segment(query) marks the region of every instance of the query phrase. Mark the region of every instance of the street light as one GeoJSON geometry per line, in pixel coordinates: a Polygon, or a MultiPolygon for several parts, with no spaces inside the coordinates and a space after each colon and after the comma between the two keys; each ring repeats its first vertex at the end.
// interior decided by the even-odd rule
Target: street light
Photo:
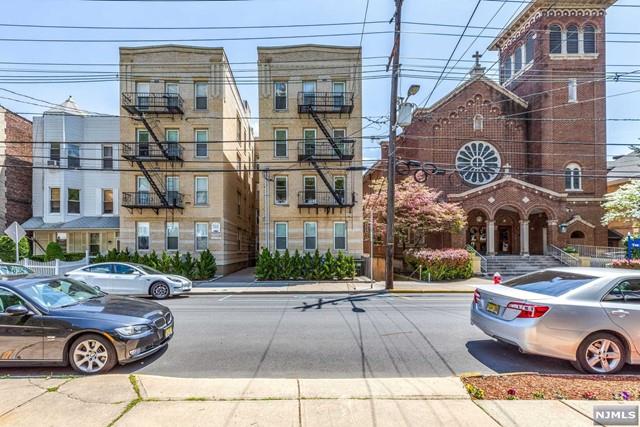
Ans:
{"type": "Polygon", "coordinates": [[[407,97],[403,100],[401,100],[398,110],[397,126],[401,127],[405,127],[411,124],[413,113],[417,105],[407,102],[410,97],[418,93],[420,89],[420,85],[412,84],[409,88],[407,92],[407,97]]]}
{"type": "Polygon", "coordinates": [[[412,84],[409,88],[407,92],[407,99],[412,96],[417,94],[418,93],[420,89],[420,85],[416,84],[412,84]]]}

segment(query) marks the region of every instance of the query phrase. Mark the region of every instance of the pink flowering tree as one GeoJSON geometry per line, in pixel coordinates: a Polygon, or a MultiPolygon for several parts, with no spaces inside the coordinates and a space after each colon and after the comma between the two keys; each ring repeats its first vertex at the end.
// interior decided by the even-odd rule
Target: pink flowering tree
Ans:
{"type": "MultiPolygon", "coordinates": [[[[445,232],[458,233],[466,224],[466,214],[459,204],[444,201],[441,197],[441,193],[421,183],[416,182],[411,176],[396,184],[395,203],[395,228],[396,238],[404,242],[407,238],[424,236],[428,233],[445,232]]],[[[375,229],[380,233],[376,234],[379,239],[386,223],[387,183],[386,178],[379,178],[371,182],[371,193],[364,196],[365,215],[365,221],[368,222],[372,212],[373,214],[375,229]]]]}

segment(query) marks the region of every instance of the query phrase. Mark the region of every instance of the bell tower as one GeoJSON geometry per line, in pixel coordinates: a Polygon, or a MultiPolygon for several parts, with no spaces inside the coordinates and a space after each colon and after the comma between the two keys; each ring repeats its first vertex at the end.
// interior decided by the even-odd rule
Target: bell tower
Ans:
{"type": "Polygon", "coordinates": [[[527,122],[527,141],[522,141],[522,152],[527,152],[528,181],[559,193],[567,193],[570,198],[600,198],[606,191],[606,73],[605,18],[607,8],[617,0],[534,0],[519,14],[491,44],[490,49],[499,51],[501,85],[525,99],[529,105],[528,111],[517,116],[527,122]]]}

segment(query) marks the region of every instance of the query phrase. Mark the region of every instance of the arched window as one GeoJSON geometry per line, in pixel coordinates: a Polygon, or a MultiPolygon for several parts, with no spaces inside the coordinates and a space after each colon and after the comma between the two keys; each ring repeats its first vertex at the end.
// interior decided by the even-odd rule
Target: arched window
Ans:
{"type": "Polygon", "coordinates": [[[572,163],[566,166],[564,175],[565,179],[565,190],[581,190],[581,170],[580,166],[574,163],[572,163]]]}
{"type": "Polygon", "coordinates": [[[567,36],[566,34],[567,42],[567,54],[575,54],[579,53],[579,36],[578,27],[575,25],[570,25],[567,29],[567,36]]]}
{"type": "Polygon", "coordinates": [[[595,28],[592,24],[588,24],[583,27],[583,36],[584,34],[583,43],[584,43],[583,48],[584,53],[596,53],[596,41],[595,28]]]}
{"type": "Polygon", "coordinates": [[[581,231],[579,230],[575,230],[577,231],[573,231],[570,236],[571,239],[583,239],[585,238],[585,234],[581,231]]]}
{"type": "Polygon", "coordinates": [[[534,56],[534,49],[535,43],[534,34],[530,33],[527,38],[525,45],[525,60],[527,64],[533,62],[534,56]]]}
{"type": "Polygon", "coordinates": [[[504,63],[503,72],[503,78],[505,81],[511,78],[512,72],[512,63],[511,58],[510,56],[505,59],[504,63]]]}
{"type": "Polygon", "coordinates": [[[515,50],[514,55],[514,72],[517,73],[522,69],[522,46],[520,46],[515,50]]]}
{"type": "Polygon", "coordinates": [[[474,131],[483,130],[483,117],[481,114],[477,114],[474,116],[473,123],[473,127],[474,131]]]}
{"type": "Polygon", "coordinates": [[[553,54],[558,54],[562,53],[562,28],[558,25],[551,25],[549,30],[550,34],[549,38],[550,44],[549,51],[553,54]]]}

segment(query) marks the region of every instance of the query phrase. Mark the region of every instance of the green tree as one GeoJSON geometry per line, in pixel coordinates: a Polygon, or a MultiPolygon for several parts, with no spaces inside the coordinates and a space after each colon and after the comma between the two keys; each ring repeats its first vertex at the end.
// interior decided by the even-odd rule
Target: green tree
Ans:
{"type": "Polygon", "coordinates": [[[202,280],[207,280],[213,278],[215,275],[217,270],[217,266],[215,258],[211,252],[207,248],[201,252],[198,260],[195,267],[198,277],[202,280]]]}
{"type": "Polygon", "coordinates": [[[640,222],[640,179],[637,179],[623,185],[614,192],[605,196],[605,200],[601,206],[606,210],[601,222],[605,225],[614,222],[623,222],[637,227],[640,222]]]}
{"type": "MultiPolygon", "coordinates": [[[[0,238],[0,260],[7,262],[16,262],[15,257],[15,242],[5,235],[1,235],[0,238]]],[[[30,252],[29,244],[28,239],[25,237],[20,240],[19,245],[19,256],[22,258],[28,257],[30,252]]]]}
{"type": "Polygon", "coordinates": [[[62,260],[64,259],[64,253],[61,246],[56,242],[50,242],[47,246],[45,252],[45,261],[62,260]]]}

